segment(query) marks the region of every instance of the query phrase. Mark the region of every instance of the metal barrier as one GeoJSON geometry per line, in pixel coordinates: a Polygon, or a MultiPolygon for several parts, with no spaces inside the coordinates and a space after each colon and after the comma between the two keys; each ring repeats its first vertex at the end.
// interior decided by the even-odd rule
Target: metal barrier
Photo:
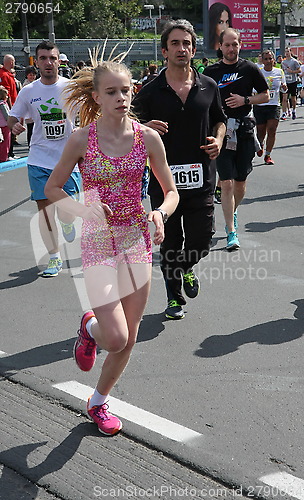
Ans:
{"type": "MultiPolygon", "coordinates": [[[[108,39],[105,52],[105,58],[106,60],[117,43],[119,44],[113,55],[116,55],[129,49],[132,43],[132,47],[125,61],[128,66],[137,61],[153,61],[155,57],[155,42],[157,46],[157,55],[159,61],[163,60],[160,45],[160,38],[147,40],[139,39],[108,39]]],[[[103,46],[105,39],[74,39],[70,40],[64,39],[57,39],[56,42],[61,52],[65,53],[72,64],[76,64],[80,60],[88,61],[89,57],[88,49],[99,45],[103,46]]],[[[25,58],[23,50],[23,39],[1,39],[0,42],[0,61],[6,53],[10,53],[14,55],[17,65],[25,65],[25,58]]],[[[29,39],[30,56],[35,56],[35,47],[43,40],[37,39],[29,39]]],[[[203,57],[203,39],[198,39],[196,56],[198,59],[203,57]]]]}

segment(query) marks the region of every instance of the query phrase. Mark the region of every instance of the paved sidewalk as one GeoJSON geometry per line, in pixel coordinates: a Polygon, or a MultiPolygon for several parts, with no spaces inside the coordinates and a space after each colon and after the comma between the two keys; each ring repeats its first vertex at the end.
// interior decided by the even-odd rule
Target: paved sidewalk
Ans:
{"type": "Polygon", "coordinates": [[[127,437],[122,433],[111,438],[102,436],[88,418],[82,414],[64,407],[57,401],[46,397],[20,384],[0,378],[0,397],[1,401],[0,422],[1,441],[0,446],[0,463],[4,464],[0,481],[0,499],[5,500],[50,500],[57,498],[68,500],[88,500],[96,498],[130,497],[139,498],[159,498],[166,499],[180,497],[218,499],[225,498],[229,500],[235,498],[233,491],[183,466],[159,452],[151,449],[127,437]]]}

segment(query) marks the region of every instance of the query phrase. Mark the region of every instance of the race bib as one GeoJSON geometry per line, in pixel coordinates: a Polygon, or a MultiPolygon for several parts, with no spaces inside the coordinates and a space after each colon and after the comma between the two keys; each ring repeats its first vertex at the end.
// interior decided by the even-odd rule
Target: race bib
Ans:
{"type": "Polygon", "coordinates": [[[43,120],[41,121],[42,125],[42,130],[44,138],[48,140],[60,140],[64,138],[65,137],[66,119],[62,119],[58,120],[53,120],[51,121],[47,120],[43,120]]]}
{"type": "Polygon", "coordinates": [[[188,189],[201,188],[203,185],[203,169],[201,163],[196,163],[194,164],[172,165],[170,167],[177,189],[188,189]]]}
{"type": "Polygon", "coordinates": [[[274,99],[275,95],[275,91],[274,90],[270,90],[269,92],[270,96],[270,100],[274,99]]]}
{"type": "Polygon", "coordinates": [[[293,75],[291,74],[285,74],[286,82],[288,83],[292,83],[293,77],[293,75]]]}

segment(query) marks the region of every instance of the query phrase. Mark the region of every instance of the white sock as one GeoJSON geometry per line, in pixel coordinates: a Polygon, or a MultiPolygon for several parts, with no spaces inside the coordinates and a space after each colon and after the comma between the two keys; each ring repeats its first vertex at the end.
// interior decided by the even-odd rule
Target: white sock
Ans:
{"type": "Polygon", "coordinates": [[[94,317],[89,320],[88,321],[86,324],[86,329],[89,334],[92,338],[94,338],[92,332],[92,325],[97,323],[97,321],[96,317],[94,317]]]}
{"type": "Polygon", "coordinates": [[[57,253],[51,253],[49,254],[51,259],[58,258],[58,259],[62,258],[60,256],[60,252],[55,252],[57,253]]]}
{"type": "Polygon", "coordinates": [[[94,406],[99,406],[104,404],[108,398],[110,396],[106,395],[101,395],[95,388],[95,390],[89,401],[89,408],[91,408],[94,406]]]}

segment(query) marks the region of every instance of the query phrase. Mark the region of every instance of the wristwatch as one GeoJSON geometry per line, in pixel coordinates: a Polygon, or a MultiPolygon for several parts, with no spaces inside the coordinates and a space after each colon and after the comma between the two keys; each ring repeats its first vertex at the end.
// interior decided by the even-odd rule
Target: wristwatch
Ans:
{"type": "Polygon", "coordinates": [[[244,105],[250,105],[249,97],[247,96],[245,96],[244,99],[244,105]]]}
{"type": "Polygon", "coordinates": [[[163,223],[166,223],[168,219],[168,215],[165,211],[160,208],[155,208],[155,211],[159,211],[161,213],[163,221],[163,223]]]}

